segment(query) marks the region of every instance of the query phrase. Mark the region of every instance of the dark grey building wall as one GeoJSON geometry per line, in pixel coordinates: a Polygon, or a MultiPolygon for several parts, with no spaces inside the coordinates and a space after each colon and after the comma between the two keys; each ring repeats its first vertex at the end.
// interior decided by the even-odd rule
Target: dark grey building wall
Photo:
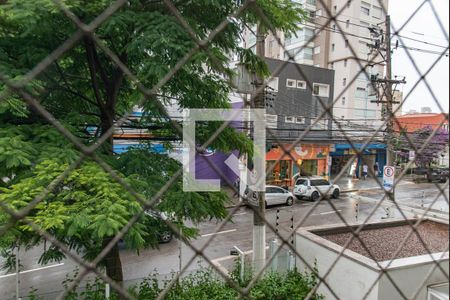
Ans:
{"type": "MultiPolygon", "coordinates": [[[[318,67],[303,65],[272,59],[266,59],[270,72],[278,78],[278,91],[275,95],[275,99],[273,103],[273,107],[267,107],[267,114],[278,115],[278,129],[272,130],[279,139],[286,142],[293,141],[303,134],[305,130],[313,123],[314,119],[325,110],[318,99],[322,100],[324,105],[327,107],[333,102],[334,96],[334,77],[335,71],[318,67]],[[329,97],[318,97],[313,94],[313,83],[324,84],[329,85],[329,97]],[[306,81],[306,89],[287,87],[287,79],[306,81]],[[286,116],[305,118],[305,124],[296,124],[286,123],[286,116]],[[281,71],[276,71],[285,64],[281,71]]],[[[309,141],[323,141],[332,138],[332,124],[330,115],[326,114],[323,120],[328,120],[320,127],[316,126],[302,139],[309,141]]],[[[268,140],[272,139],[269,133],[268,140]]]]}

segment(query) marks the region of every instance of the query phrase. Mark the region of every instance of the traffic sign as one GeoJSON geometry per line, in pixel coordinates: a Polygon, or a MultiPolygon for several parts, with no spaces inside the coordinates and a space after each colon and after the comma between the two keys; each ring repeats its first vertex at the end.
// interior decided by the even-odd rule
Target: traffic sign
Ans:
{"type": "Polygon", "coordinates": [[[392,191],[394,187],[395,173],[395,167],[389,166],[385,166],[383,172],[383,187],[388,191],[392,191]]]}

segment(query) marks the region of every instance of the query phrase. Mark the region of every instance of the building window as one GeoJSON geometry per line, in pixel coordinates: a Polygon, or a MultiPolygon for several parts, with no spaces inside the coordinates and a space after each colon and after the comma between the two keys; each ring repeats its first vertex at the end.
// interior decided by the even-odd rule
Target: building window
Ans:
{"type": "Polygon", "coordinates": [[[267,114],[265,115],[266,119],[266,127],[269,128],[276,128],[278,127],[277,125],[278,117],[277,115],[273,115],[267,114]]]}
{"type": "Polygon", "coordinates": [[[286,86],[290,88],[295,88],[296,86],[296,80],[291,79],[287,79],[286,86]]]}
{"type": "Polygon", "coordinates": [[[361,11],[363,15],[371,16],[370,15],[370,7],[371,7],[369,3],[362,1],[361,4],[361,11]]]}
{"type": "Polygon", "coordinates": [[[314,54],[320,54],[321,50],[320,46],[316,47],[314,49],[314,54]]]}
{"type": "Polygon", "coordinates": [[[303,58],[306,60],[313,60],[313,50],[314,52],[313,48],[304,48],[303,51],[303,58]]]}
{"type": "Polygon", "coordinates": [[[348,48],[349,46],[349,41],[347,40],[345,40],[345,48],[348,48]]]}
{"type": "Polygon", "coordinates": [[[346,86],[347,84],[347,78],[344,78],[343,81],[343,86],[346,86]]]}
{"type": "Polygon", "coordinates": [[[329,85],[325,84],[314,83],[313,86],[313,95],[321,97],[329,97],[329,85]]]}
{"type": "Polygon", "coordinates": [[[285,123],[295,123],[295,121],[294,117],[290,116],[286,116],[285,119],[285,123]]]}
{"type": "Polygon", "coordinates": [[[331,63],[330,65],[330,69],[334,69],[334,63],[331,63]]]}
{"type": "Polygon", "coordinates": [[[315,6],[316,4],[316,0],[306,0],[306,3],[310,5],[315,6]]]}
{"type": "Polygon", "coordinates": [[[297,83],[297,88],[300,89],[306,89],[307,85],[306,86],[306,81],[302,81],[298,80],[297,83]]]}
{"type": "Polygon", "coordinates": [[[270,79],[266,84],[266,86],[270,87],[271,90],[277,92],[278,92],[279,88],[279,79],[278,77],[274,77],[270,79]]]}
{"type": "Polygon", "coordinates": [[[346,103],[346,97],[343,97],[342,100],[342,105],[345,105],[346,103]]]}
{"type": "Polygon", "coordinates": [[[372,16],[377,19],[381,19],[383,14],[383,12],[382,8],[374,6],[373,7],[372,16]]]}
{"type": "Polygon", "coordinates": [[[368,71],[361,71],[358,75],[357,80],[366,81],[370,80],[369,79],[369,76],[367,72],[368,71]]]}
{"type": "Polygon", "coordinates": [[[299,124],[305,124],[306,122],[305,118],[303,117],[296,117],[296,123],[299,124]]]}
{"type": "Polygon", "coordinates": [[[360,41],[359,44],[359,52],[363,54],[368,54],[369,52],[368,45],[367,47],[367,42],[360,41]]]}
{"type": "Polygon", "coordinates": [[[334,53],[335,49],[335,44],[332,44],[331,47],[331,48],[334,53]]]}
{"type": "Polygon", "coordinates": [[[333,9],[334,10],[334,14],[337,14],[337,6],[334,6],[333,9]]]}
{"type": "Polygon", "coordinates": [[[369,32],[370,24],[366,22],[361,21],[360,24],[360,35],[364,36],[368,36],[370,32],[370,30],[369,32]]]}
{"type": "Polygon", "coordinates": [[[344,61],[344,67],[347,67],[348,63],[348,61],[346,58],[344,61]]]}
{"type": "Polygon", "coordinates": [[[356,96],[356,98],[365,99],[367,98],[367,92],[365,88],[358,87],[356,90],[355,98],[356,96]]]}
{"type": "Polygon", "coordinates": [[[350,26],[350,20],[347,20],[346,23],[346,28],[349,28],[350,26]]]}

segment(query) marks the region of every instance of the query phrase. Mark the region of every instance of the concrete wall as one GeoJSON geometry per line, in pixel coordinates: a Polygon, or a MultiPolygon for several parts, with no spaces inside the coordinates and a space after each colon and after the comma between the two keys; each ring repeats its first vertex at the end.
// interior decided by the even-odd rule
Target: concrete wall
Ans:
{"type": "MultiPolygon", "coordinates": [[[[437,268],[433,268],[435,263],[429,262],[415,264],[397,267],[389,270],[388,273],[397,286],[408,299],[420,300],[427,299],[427,286],[448,282],[447,276],[443,274],[441,270],[437,268]],[[415,298],[413,298],[419,289],[420,291],[415,298]],[[430,273],[432,274],[427,278],[430,273]]],[[[383,275],[379,285],[379,299],[403,299],[402,295],[401,295],[386,275],[383,275]]],[[[440,262],[440,265],[447,275],[449,274],[449,266],[448,255],[445,261],[440,262]]],[[[413,260],[421,260],[417,257],[399,260],[407,264],[409,259],[413,264],[413,260]]],[[[425,261],[429,261],[429,256],[427,255],[420,257],[425,261]]],[[[435,255],[437,260],[439,258],[435,255]]]]}
{"type": "MultiPolygon", "coordinates": [[[[346,250],[348,255],[342,255],[325,280],[339,299],[352,300],[358,300],[362,299],[375,300],[405,299],[392,282],[393,281],[407,299],[420,300],[427,300],[427,286],[448,282],[449,266],[448,253],[433,254],[434,260],[438,261],[446,275],[438,268],[434,268],[435,264],[428,255],[397,259],[387,266],[389,262],[378,263],[384,268],[388,268],[388,273],[392,281],[384,274],[380,277],[381,269],[377,267],[376,263],[365,257],[353,252],[346,250]],[[374,285],[368,297],[364,298],[367,292],[374,285]]],[[[339,254],[341,247],[314,235],[308,233],[308,237],[298,234],[296,238],[296,248],[306,262],[312,267],[316,261],[320,276],[324,276],[339,254]]],[[[317,291],[328,299],[337,299],[325,285],[321,284],[317,291]]],[[[300,271],[309,270],[300,258],[296,258],[296,266],[300,271]]]]}
{"type": "MultiPolygon", "coordinates": [[[[326,279],[331,288],[340,299],[351,300],[359,300],[363,299],[366,293],[377,278],[378,273],[359,263],[344,256],[342,256],[326,279]]],[[[325,274],[333,263],[338,255],[338,253],[297,234],[296,239],[296,248],[306,262],[312,266],[316,260],[320,276],[325,274]]],[[[323,294],[327,300],[332,300],[337,299],[324,284],[320,284],[319,293],[323,294]]],[[[386,300],[395,298],[378,298],[378,285],[377,283],[366,299],[369,300],[381,299],[386,300]]],[[[299,271],[305,270],[306,266],[298,257],[295,264],[299,271]]]]}

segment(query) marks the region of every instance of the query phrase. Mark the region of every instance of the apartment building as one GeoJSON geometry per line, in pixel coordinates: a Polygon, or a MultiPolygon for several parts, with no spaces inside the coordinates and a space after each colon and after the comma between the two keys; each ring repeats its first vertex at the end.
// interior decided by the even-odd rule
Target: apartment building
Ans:
{"type": "MultiPolygon", "coordinates": [[[[296,63],[331,69],[335,70],[334,99],[334,118],[359,121],[364,120],[365,125],[372,126],[379,124],[382,112],[382,106],[371,102],[376,99],[375,90],[370,81],[372,75],[381,78],[385,75],[385,64],[376,47],[381,46],[381,37],[380,33],[385,32],[385,20],[386,16],[378,0],[358,0],[349,2],[348,0],[325,0],[325,7],[319,0],[292,0],[299,3],[307,10],[309,17],[295,35],[287,36],[282,32],[278,32],[276,37],[269,35],[266,39],[266,56],[271,58],[287,60],[292,56],[296,63]],[[330,21],[330,16],[338,15],[336,21],[330,21]],[[281,41],[282,47],[277,41],[281,41]],[[362,68],[367,72],[361,72],[362,68]]],[[[256,38],[254,34],[257,28],[246,30],[244,37],[244,46],[255,49],[256,38]]],[[[382,0],[383,4],[387,9],[388,1],[382,0]]]]}

